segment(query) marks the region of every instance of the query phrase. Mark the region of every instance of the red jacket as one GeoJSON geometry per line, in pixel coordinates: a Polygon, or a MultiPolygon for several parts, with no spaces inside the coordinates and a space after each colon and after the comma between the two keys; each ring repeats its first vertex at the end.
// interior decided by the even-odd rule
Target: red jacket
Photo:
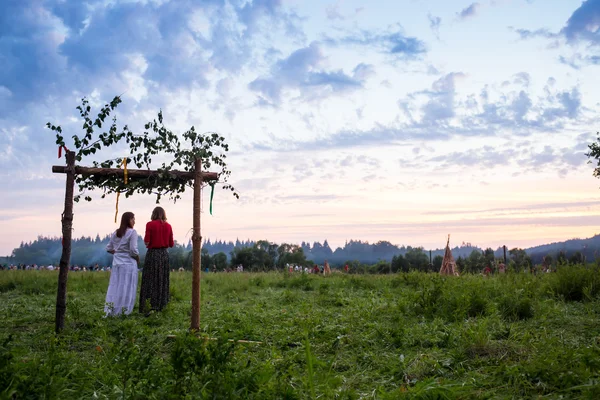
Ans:
{"type": "Polygon", "coordinates": [[[165,248],[174,246],[173,234],[171,225],[167,222],[160,220],[154,220],[146,223],[146,229],[144,238],[147,248],[165,248]]]}

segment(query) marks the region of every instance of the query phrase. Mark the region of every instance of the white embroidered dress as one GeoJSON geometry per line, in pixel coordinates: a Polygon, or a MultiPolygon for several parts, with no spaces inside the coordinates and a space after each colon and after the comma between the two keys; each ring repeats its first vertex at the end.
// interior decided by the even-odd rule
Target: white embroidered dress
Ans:
{"type": "Polygon", "coordinates": [[[119,239],[114,232],[106,249],[108,251],[115,251],[111,271],[110,280],[105,303],[105,311],[107,316],[112,315],[130,314],[133,310],[136,300],[136,295],[138,279],[138,265],[134,257],[139,255],[138,246],[138,234],[134,229],[128,228],[123,236],[119,239]]]}

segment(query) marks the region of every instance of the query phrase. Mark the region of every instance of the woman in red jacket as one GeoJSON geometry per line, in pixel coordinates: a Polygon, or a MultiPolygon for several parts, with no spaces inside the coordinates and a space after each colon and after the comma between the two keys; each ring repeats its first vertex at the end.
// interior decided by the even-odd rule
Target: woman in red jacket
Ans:
{"type": "Polygon", "coordinates": [[[148,249],[145,257],[140,294],[140,313],[148,313],[147,305],[148,301],[151,309],[159,311],[163,309],[169,301],[169,286],[170,282],[169,275],[170,270],[168,248],[174,246],[172,227],[167,221],[165,210],[161,207],[156,207],[153,211],[151,217],[151,221],[147,223],[145,232],[144,241],[148,249]]]}

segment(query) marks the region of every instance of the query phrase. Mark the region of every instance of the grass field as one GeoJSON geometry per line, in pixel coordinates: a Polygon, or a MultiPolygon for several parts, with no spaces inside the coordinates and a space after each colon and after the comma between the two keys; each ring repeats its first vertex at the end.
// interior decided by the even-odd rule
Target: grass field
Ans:
{"type": "Polygon", "coordinates": [[[0,272],[0,398],[93,399],[239,399],[386,399],[409,398],[435,399],[508,398],[600,398],[600,271],[581,267],[566,267],[555,273],[538,276],[522,274],[491,277],[471,276],[443,278],[438,275],[417,273],[378,276],[337,275],[329,277],[297,275],[236,273],[203,275],[202,287],[201,334],[221,340],[207,341],[188,334],[191,284],[191,273],[171,274],[171,303],[163,313],[103,319],[103,302],[108,283],[108,273],[70,273],[66,331],[58,339],[53,335],[57,272],[9,271],[0,272]],[[263,343],[231,343],[225,339],[244,339],[263,343]]]}

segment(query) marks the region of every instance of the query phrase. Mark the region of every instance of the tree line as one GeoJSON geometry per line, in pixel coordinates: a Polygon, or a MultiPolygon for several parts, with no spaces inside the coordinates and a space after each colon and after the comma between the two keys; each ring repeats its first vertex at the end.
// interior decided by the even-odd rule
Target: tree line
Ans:
{"type": "MultiPolygon", "coordinates": [[[[248,270],[266,270],[281,269],[288,265],[311,266],[315,264],[323,264],[326,259],[334,267],[348,265],[354,272],[375,273],[393,273],[414,270],[435,272],[440,270],[444,253],[444,249],[428,250],[419,247],[397,246],[383,240],[372,244],[363,241],[351,240],[342,247],[332,250],[327,241],[309,243],[303,241],[300,245],[287,243],[277,244],[266,240],[254,241],[218,241],[205,240],[202,250],[202,267],[221,271],[241,264],[248,270]]],[[[516,271],[525,270],[535,265],[554,266],[572,263],[577,264],[596,260],[594,247],[586,247],[587,253],[579,250],[569,252],[564,250],[550,251],[545,254],[533,253],[529,250],[517,248],[507,250],[507,267],[516,271]]],[[[61,253],[61,242],[59,238],[40,237],[34,241],[21,243],[19,247],[13,250],[11,256],[0,260],[1,264],[14,263],[44,265],[57,264],[61,253]]],[[[500,262],[504,262],[504,255],[502,247],[496,250],[489,248],[483,250],[467,243],[452,249],[458,267],[461,273],[479,273],[486,267],[495,268],[500,262]]],[[[73,240],[71,265],[88,266],[96,265],[109,266],[113,257],[104,250],[111,236],[97,237],[83,237],[73,240]]],[[[192,269],[191,243],[181,244],[176,242],[175,246],[169,250],[171,267],[175,269],[192,269]]],[[[138,244],[141,257],[145,257],[146,249],[140,237],[138,244]]]]}

